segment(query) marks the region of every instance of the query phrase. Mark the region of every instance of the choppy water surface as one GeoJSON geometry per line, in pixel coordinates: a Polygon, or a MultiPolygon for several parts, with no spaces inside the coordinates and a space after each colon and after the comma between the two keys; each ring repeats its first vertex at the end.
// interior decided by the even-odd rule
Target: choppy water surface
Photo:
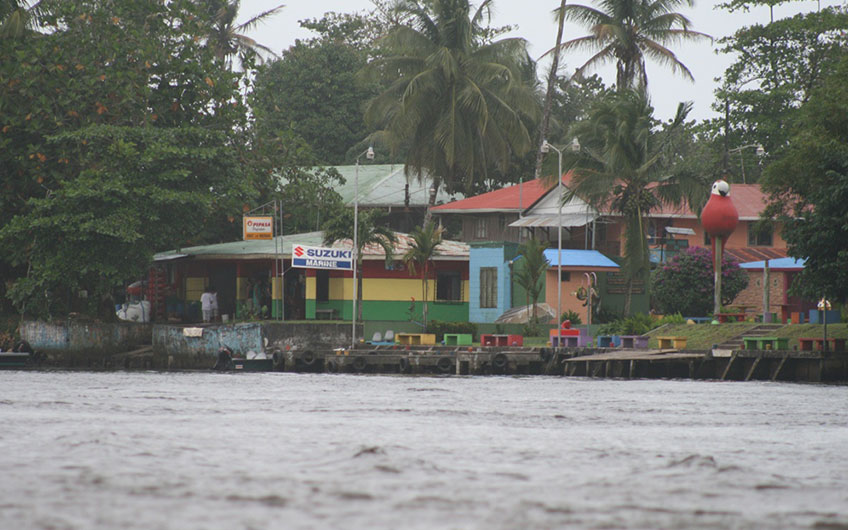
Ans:
{"type": "Polygon", "coordinates": [[[671,528],[774,528],[803,527],[848,528],[848,388],[841,386],[673,381],[620,381],[533,377],[439,378],[370,376],[263,374],[0,372],[0,528],[345,528],[671,528]]]}

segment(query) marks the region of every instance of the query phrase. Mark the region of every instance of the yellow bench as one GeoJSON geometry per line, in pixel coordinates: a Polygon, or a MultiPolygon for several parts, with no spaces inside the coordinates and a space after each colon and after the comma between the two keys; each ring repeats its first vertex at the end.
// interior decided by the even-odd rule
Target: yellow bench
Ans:
{"type": "Polygon", "coordinates": [[[658,349],[685,349],[687,344],[687,337],[673,336],[657,336],[658,344],[658,349]]]}
{"type": "Polygon", "coordinates": [[[395,333],[395,339],[396,343],[404,345],[436,345],[436,334],[418,333],[395,333]]]}

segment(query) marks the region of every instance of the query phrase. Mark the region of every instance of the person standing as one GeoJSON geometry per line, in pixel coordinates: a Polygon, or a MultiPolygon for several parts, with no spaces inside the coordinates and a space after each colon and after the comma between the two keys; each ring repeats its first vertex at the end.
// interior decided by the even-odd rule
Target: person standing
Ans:
{"type": "Polygon", "coordinates": [[[200,299],[203,318],[203,323],[209,323],[213,317],[215,308],[217,308],[217,297],[214,288],[210,286],[205,290],[200,299]]]}
{"type": "Polygon", "coordinates": [[[217,291],[214,287],[210,287],[211,295],[212,321],[217,322],[219,318],[219,309],[218,302],[217,291]]]}

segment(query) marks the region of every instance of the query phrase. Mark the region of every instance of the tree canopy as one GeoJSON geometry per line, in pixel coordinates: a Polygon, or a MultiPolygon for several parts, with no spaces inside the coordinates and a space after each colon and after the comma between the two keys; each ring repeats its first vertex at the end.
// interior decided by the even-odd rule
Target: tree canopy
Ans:
{"type": "Polygon", "coordinates": [[[516,38],[488,41],[489,34],[482,25],[492,0],[484,1],[473,14],[468,0],[437,0],[422,2],[408,0],[399,3],[400,10],[409,16],[410,24],[394,27],[381,43],[383,54],[369,64],[368,72],[388,88],[370,101],[366,109],[366,121],[378,131],[372,138],[387,141],[393,150],[408,149],[405,163],[408,173],[420,176],[425,172],[433,176],[436,187],[443,183],[449,192],[469,190],[474,182],[485,178],[490,167],[507,168],[513,155],[524,155],[531,147],[530,131],[539,113],[539,103],[535,91],[535,69],[526,52],[526,41],[516,38]]]}

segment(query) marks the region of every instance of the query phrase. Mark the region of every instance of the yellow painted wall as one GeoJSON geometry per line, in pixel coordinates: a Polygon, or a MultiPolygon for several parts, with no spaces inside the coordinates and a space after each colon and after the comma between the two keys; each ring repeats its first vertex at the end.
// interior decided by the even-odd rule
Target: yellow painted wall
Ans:
{"type": "Polygon", "coordinates": [[[187,277],[185,280],[185,298],[189,301],[199,301],[207,285],[207,279],[204,277],[187,277]]]}
{"type": "MultiPolygon", "coordinates": [[[[364,278],[363,283],[363,300],[376,301],[407,301],[414,297],[417,301],[423,301],[423,286],[420,279],[387,279],[383,278],[375,279],[364,278]]],[[[330,278],[329,283],[329,300],[350,300],[352,292],[352,278],[330,278]]],[[[307,277],[306,284],[306,297],[313,300],[316,296],[316,278],[307,277]]],[[[470,285],[468,281],[462,281],[462,301],[467,302],[470,297],[470,285]]],[[[428,287],[428,301],[435,301],[435,293],[436,281],[430,281],[428,287]]]]}

